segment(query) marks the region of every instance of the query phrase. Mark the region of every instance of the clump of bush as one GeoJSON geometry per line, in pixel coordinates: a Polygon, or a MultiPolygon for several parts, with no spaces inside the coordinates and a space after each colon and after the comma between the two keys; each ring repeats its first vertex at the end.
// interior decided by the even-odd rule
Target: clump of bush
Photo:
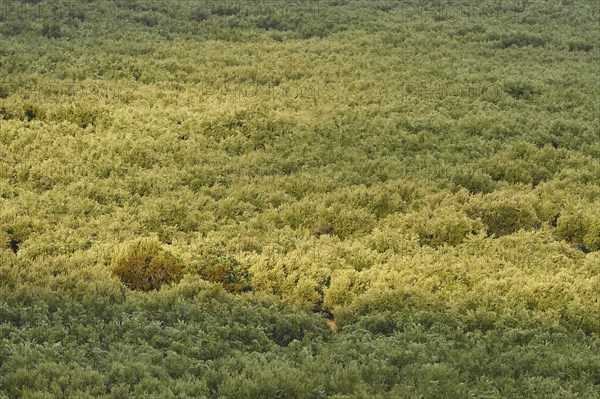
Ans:
{"type": "Polygon", "coordinates": [[[518,142],[511,145],[507,150],[499,152],[491,157],[482,160],[477,163],[478,169],[483,173],[489,176],[495,182],[503,181],[513,184],[523,184],[536,186],[545,181],[552,179],[561,169],[570,164],[572,158],[566,151],[559,149],[558,150],[549,145],[539,149],[533,144],[522,142],[518,142]]]}
{"type": "Polygon", "coordinates": [[[221,284],[226,291],[233,293],[245,292],[252,289],[248,281],[248,272],[242,269],[238,262],[234,260],[230,260],[228,263],[220,263],[209,266],[199,272],[200,276],[204,279],[211,282],[221,284]]]}
{"type": "Polygon", "coordinates": [[[108,113],[104,108],[97,106],[91,106],[80,104],[70,104],[69,106],[60,108],[55,112],[53,113],[52,118],[56,121],[68,121],[84,129],[91,126],[97,126],[107,120],[108,113]]]}
{"type": "Polygon", "coordinates": [[[586,221],[583,214],[580,212],[571,212],[560,215],[557,224],[557,235],[562,239],[566,240],[566,241],[582,243],[583,239],[586,234],[586,221]]]}
{"type": "Polygon", "coordinates": [[[190,20],[197,22],[202,22],[206,21],[209,17],[209,14],[203,9],[205,8],[198,8],[191,11],[189,16],[190,20]]]}
{"type": "Polygon", "coordinates": [[[62,34],[60,25],[56,24],[44,24],[41,30],[41,35],[49,39],[58,39],[62,37],[62,34]]]}
{"type": "Polygon", "coordinates": [[[44,119],[45,115],[45,111],[42,107],[35,103],[26,102],[23,106],[23,115],[22,119],[27,121],[31,121],[35,119],[44,119]]]}
{"type": "Polygon", "coordinates": [[[529,198],[522,196],[505,197],[500,195],[490,195],[478,197],[471,201],[467,210],[467,214],[473,218],[478,218],[485,224],[488,236],[494,236],[498,237],[512,234],[520,230],[532,230],[539,227],[540,222],[529,198]]]}
{"type": "Polygon", "coordinates": [[[541,95],[541,89],[535,85],[528,82],[522,81],[509,81],[504,83],[504,91],[509,95],[515,99],[531,100],[537,96],[541,95]]]}
{"type": "Polygon", "coordinates": [[[573,41],[568,44],[568,48],[570,52],[574,52],[578,51],[585,52],[590,52],[593,50],[594,46],[593,44],[583,41],[573,41]]]}
{"type": "Polygon", "coordinates": [[[0,99],[4,99],[8,98],[11,93],[11,90],[9,86],[7,85],[2,84],[1,86],[0,84],[0,99]]]}
{"type": "Polygon", "coordinates": [[[456,34],[460,36],[465,36],[469,34],[478,34],[485,33],[486,29],[483,25],[479,24],[474,24],[476,25],[467,25],[463,26],[456,31],[456,34]]]}
{"type": "Polygon", "coordinates": [[[485,227],[480,220],[469,217],[463,209],[456,205],[441,205],[439,208],[428,213],[418,212],[414,212],[404,215],[400,220],[399,230],[405,234],[417,233],[418,239],[420,245],[427,245],[434,248],[446,245],[453,246],[459,245],[470,234],[476,234],[485,227]]]}
{"type": "Polygon", "coordinates": [[[195,247],[196,255],[185,268],[192,274],[197,274],[204,280],[221,285],[227,291],[233,293],[245,292],[251,290],[248,271],[246,267],[242,266],[236,257],[232,252],[232,248],[228,246],[227,242],[210,237],[203,240],[195,247]]]}
{"type": "Polygon", "coordinates": [[[418,228],[418,233],[420,238],[420,242],[435,248],[446,244],[452,246],[459,245],[469,233],[475,234],[484,227],[481,223],[470,218],[461,210],[455,209],[452,207],[447,207],[433,214],[431,218],[418,228]]]}
{"type": "Polygon", "coordinates": [[[513,32],[501,36],[500,41],[500,48],[508,48],[512,46],[521,47],[542,47],[548,43],[549,39],[545,37],[534,34],[523,32],[513,32]]]}
{"type": "Polygon", "coordinates": [[[482,193],[486,194],[492,192],[495,186],[495,182],[489,174],[479,169],[464,167],[465,168],[456,169],[452,174],[452,181],[456,187],[457,192],[460,188],[464,188],[473,194],[482,193]]]}
{"type": "Polygon", "coordinates": [[[160,288],[165,284],[175,283],[180,281],[183,275],[183,262],[178,258],[162,247],[160,242],[155,238],[146,238],[131,243],[119,254],[113,259],[112,271],[128,288],[133,290],[148,291],[156,290],[160,288]]]}
{"type": "Polygon", "coordinates": [[[600,250],[600,218],[593,214],[586,214],[580,211],[568,211],[560,215],[557,222],[556,234],[559,238],[570,242],[585,252],[600,250]]]}

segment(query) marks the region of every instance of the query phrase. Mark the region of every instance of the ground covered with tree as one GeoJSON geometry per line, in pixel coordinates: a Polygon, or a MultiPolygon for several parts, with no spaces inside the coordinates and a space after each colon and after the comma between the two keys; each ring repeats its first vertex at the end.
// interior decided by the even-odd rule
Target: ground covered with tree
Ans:
{"type": "Polygon", "coordinates": [[[323,0],[307,1],[59,0],[4,0],[0,6],[0,398],[598,398],[600,387],[600,41],[597,3],[591,0],[470,1],[323,0]],[[336,318],[337,332],[328,328],[325,315],[336,318]]]}

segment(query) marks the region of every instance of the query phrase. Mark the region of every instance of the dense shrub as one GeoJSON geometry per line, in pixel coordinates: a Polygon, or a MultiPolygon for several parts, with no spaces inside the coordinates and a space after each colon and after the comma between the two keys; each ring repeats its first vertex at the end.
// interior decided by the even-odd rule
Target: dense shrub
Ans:
{"type": "Polygon", "coordinates": [[[536,47],[541,47],[547,44],[549,41],[547,38],[536,34],[527,33],[523,32],[513,32],[502,36],[500,40],[500,46],[503,48],[507,48],[512,46],[523,47],[529,46],[536,47]]]}
{"type": "Polygon", "coordinates": [[[550,179],[561,167],[565,167],[570,158],[568,153],[561,149],[556,149],[551,146],[545,146],[541,149],[532,144],[524,142],[519,142],[511,145],[507,150],[500,152],[489,158],[477,163],[482,172],[488,175],[495,181],[504,181],[510,183],[519,183],[537,186],[542,182],[550,179]]]}
{"type": "Polygon", "coordinates": [[[557,235],[562,239],[572,242],[579,243],[583,243],[583,239],[586,234],[586,222],[584,216],[581,211],[561,214],[557,222],[557,235]]]}
{"type": "Polygon", "coordinates": [[[0,0],[0,98],[0,398],[99,397],[217,398],[221,397],[360,398],[460,398],[467,397],[596,398],[600,323],[597,298],[600,233],[600,144],[597,126],[597,24],[591,0],[463,2],[368,0],[193,2],[136,0],[98,1],[0,0]],[[315,311],[326,313],[338,327],[335,334],[315,311]],[[115,242],[126,243],[113,260],[115,242]]]}
{"type": "Polygon", "coordinates": [[[237,14],[241,12],[242,10],[239,4],[231,3],[225,3],[220,4],[216,3],[210,8],[210,12],[214,15],[221,16],[232,16],[237,14]]]}
{"type": "Polygon", "coordinates": [[[593,50],[594,46],[592,43],[590,43],[582,41],[573,41],[568,44],[568,49],[573,52],[576,51],[589,52],[593,50]]]}
{"type": "Polygon", "coordinates": [[[291,30],[292,26],[288,21],[283,20],[272,14],[259,18],[256,23],[256,27],[267,30],[273,30],[282,31],[291,30]]]}
{"type": "Polygon", "coordinates": [[[88,127],[96,126],[101,123],[108,121],[108,114],[102,106],[96,105],[91,106],[90,104],[71,104],[67,107],[58,109],[53,113],[52,118],[57,121],[68,121],[84,129],[88,127]]]}
{"type": "Polygon", "coordinates": [[[557,221],[556,232],[557,236],[577,246],[584,251],[598,251],[600,248],[600,218],[597,213],[585,213],[581,210],[566,211],[559,216],[557,221]]]}
{"type": "Polygon", "coordinates": [[[600,251],[600,216],[596,213],[595,215],[590,217],[590,219],[588,223],[587,232],[585,236],[583,241],[588,250],[593,251],[600,251]]]}
{"type": "Polygon", "coordinates": [[[113,259],[112,271],[127,287],[133,290],[149,291],[158,289],[165,284],[169,284],[180,280],[183,274],[182,270],[183,264],[179,259],[161,247],[160,242],[154,238],[142,239],[131,243],[119,254],[113,259]]]}
{"type": "Polygon", "coordinates": [[[243,269],[238,261],[233,256],[224,255],[214,259],[204,259],[203,262],[205,265],[199,272],[200,276],[208,281],[221,284],[227,291],[236,293],[250,290],[249,276],[247,270],[243,269]]]}
{"type": "Polygon", "coordinates": [[[142,13],[135,16],[134,16],[133,20],[147,27],[152,27],[157,26],[159,22],[158,18],[155,14],[150,12],[145,12],[147,13],[142,13]]]}
{"type": "Polygon", "coordinates": [[[481,222],[470,218],[463,210],[456,206],[441,206],[430,213],[411,213],[401,218],[401,227],[404,234],[409,234],[415,231],[418,235],[420,244],[435,247],[439,247],[445,245],[455,246],[461,243],[468,234],[475,234],[483,228],[481,222]]]}
{"type": "Polygon", "coordinates": [[[62,34],[60,25],[56,24],[44,24],[44,25],[41,30],[41,35],[47,38],[52,39],[56,39],[61,38],[62,34]]]}
{"type": "Polygon", "coordinates": [[[419,234],[423,243],[435,247],[441,246],[445,244],[453,246],[460,244],[468,234],[477,234],[482,226],[478,223],[470,218],[462,211],[450,208],[448,208],[441,212],[437,213],[421,227],[419,234]]]}
{"type": "Polygon", "coordinates": [[[473,217],[478,217],[485,224],[488,235],[497,237],[514,233],[522,229],[529,230],[538,226],[540,222],[530,200],[525,197],[516,197],[508,198],[490,194],[490,195],[479,197],[470,203],[468,209],[468,213],[473,217]]]}
{"type": "Polygon", "coordinates": [[[475,25],[467,25],[460,28],[456,31],[456,34],[460,36],[465,36],[469,34],[479,34],[484,33],[486,32],[486,28],[482,25],[478,24],[473,24],[475,25]]]}
{"type": "Polygon", "coordinates": [[[507,94],[516,99],[530,100],[541,94],[540,88],[533,84],[528,82],[520,81],[509,81],[504,84],[504,89],[507,94]]]}
{"type": "Polygon", "coordinates": [[[27,121],[31,121],[37,119],[42,119],[45,117],[46,113],[45,109],[37,103],[29,102],[23,103],[23,111],[22,118],[27,121]]]}
{"type": "Polygon", "coordinates": [[[489,193],[494,190],[495,183],[489,174],[475,167],[458,169],[453,172],[452,177],[452,182],[459,188],[466,188],[471,194],[484,193],[489,193]]]}
{"type": "Polygon", "coordinates": [[[190,20],[197,22],[202,22],[206,21],[209,17],[209,16],[208,12],[203,8],[205,7],[200,7],[190,11],[190,15],[189,16],[190,20]]]}
{"type": "MultiPolygon", "coordinates": [[[[5,99],[10,95],[11,91],[11,90],[10,86],[0,83],[0,99],[5,99]]],[[[0,117],[3,117],[2,113],[1,115],[0,113],[0,117]]]]}

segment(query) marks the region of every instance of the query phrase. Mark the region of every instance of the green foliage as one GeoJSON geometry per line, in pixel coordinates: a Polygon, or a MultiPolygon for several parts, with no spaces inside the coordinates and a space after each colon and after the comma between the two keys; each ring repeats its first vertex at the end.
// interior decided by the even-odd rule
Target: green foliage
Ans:
{"type": "Polygon", "coordinates": [[[573,41],[568,44],[568,49],[573,52],[576,51],[589,52],[593,50],[594,49],[594,45],[590,43],[582,41],[573,41]]]}
{"type": "Polygon", "coordinates": [[[230,253],[224,243],[219,241],[212,241],[206,237],[196,248],[194,255],[194,259],[189,267],[190,271],[197,273],[205,280],[222,285],[227,291],[237,293],[250,290],[251,289],[248,272],[232,253],[230,253]]]}
{"type": "Polygon", "coordinates": [[[6,99],[10,94],[10,87],[6,86],[8,85],[0,84],[0,99],[6,99]]]}
{"type": "Polygon", "coordinates": [[[550,146],[545,146],[540,149],[533,145],[528,143],[514,143],[510,148],[503,152],[501,152],[486,160],[481,161],[480,164],[484,171],[496,181],[504,181],[510,183],[530,184],[536,186],[542,182],[550,179],[562,168],[576,164],[578,160],[575,156],[562,149],[556,149],[550,146]]]}
{"type": "Polygon", "coordinates": [[[537,96],[541,94],[541,90],[535,85],[528,82],[518,81],[510,81],[505,83],[504,88],[505,92],[509,95],[515,99],[533,100],[537,96]]]}
{"type": "Polygon", "coordinates": [[[500,41],[500,46],[503,48],[508,48],[512,46],[521,47],[525,47],[529,46],[534,47],[542,47],[550,41],[547,38],[540,35],[523,32],[513,32],[501,36],[500,41]]]}
{"type": "Polygon", "coordinates": [[[156,238],[142,239],[131,243],[114,258],[112,266],[112,272],[130,289],[134,290],[149,291],[159,289],[164,285],[179,281],[182,276],[182,262],[175,256],[166,250],[162,248],[160,242],[156,238]]]}
{"type": "Polygon", "coordinates": [[[591,218],[588,223],[587,232],[583,240],[585,247],[591,251],[600,251],[600,219],[596,213],[596,218],[591,218]]]}
{"type": "Polygon", "coordinates": [[[586,210],[581,209],[568,211],[562,214],[558,218],[556,232],[560,238],[570,242],[575,245],[579,246],[583,251],[596,251],[600,250],[600,232],[599,227],[600,219],[597,212],[597,206],[593,206],[586,210]]]}
{"type": "Polygon", "coordinates": [[[0,381],[0,397],[321,398],[441,398],[484,397],[581,398],[596,397],[599,344],[598,268],[600,252],[600,142],[598,138],[598,41],[595,3],[589,0],[505,2],[411,2],[354,0],[199,2],[132,0],[58,1],[4,0],[0,8],[0,381]],[[329,329],[323,314],[335,320],[336,333],[329,329]]]}
{"type": "Polygon", "coordinates": [[[585,220],[581,212],[577,212],[575,213],[560,215],[557,225],[557,235],[562,239],[572,242],[583,243],[583,239],[586,233],[586,225],[585,220]]]}
{"type": "Polygon", "coordinates": [[[470,204],[468,213],[473,217],[480,218],[486,227],[488,235],[498,236],[502,236],[514,233],[520,230],[530,230],[538,227],[540,222],[529,198],[522,196],[505,197],[497,195],[490,194],[485,196],[481,196],[477,198],[470,204]]]}
{"type": "Polygon", "coordinates": [[[100,106],[96,105],[92,106],[88,105],[72,104],[67,107],[56,110],[52,116],[52,118],[58,122],[63,121],[68,121],[83,129],[101,124],[107,124],[109,120],[108,112],[100,106]]]}
{"type": "Polygon", "coordinates": [[[62,36],[61,32],[61,28],[60,25],[56,24],[44,24],[44,25],[41,30],[41,35],[49,39],[57,39],[61,37],[62,36]]]}
{"type": "MultiPolygon", "coordinates": [[[[494,188],[494,181],[490,175],[477,169],[467,168],[457,170],[453,173],[452,180],[454,184],[460,188],[464,188],[473,194],[482,193],[486,194],[492,192],[494,188]]],[[[493,164],[497,166],[497,163],[493,164]]]]}

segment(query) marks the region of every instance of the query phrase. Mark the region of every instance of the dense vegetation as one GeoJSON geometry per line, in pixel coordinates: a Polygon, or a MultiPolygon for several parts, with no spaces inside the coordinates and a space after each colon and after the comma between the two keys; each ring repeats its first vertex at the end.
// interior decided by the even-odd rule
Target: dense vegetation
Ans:
{"type": "Polygon", "coordinates": [[[0,398],[187,398],[598,398],[600,387],[600,119],[598,7],[594,0],[468,1],[324,0],[309,1],[5,0],[0,5],[0,398]],[[328,329],[323,312],[336,316],[337,332],[328,329]]]}

